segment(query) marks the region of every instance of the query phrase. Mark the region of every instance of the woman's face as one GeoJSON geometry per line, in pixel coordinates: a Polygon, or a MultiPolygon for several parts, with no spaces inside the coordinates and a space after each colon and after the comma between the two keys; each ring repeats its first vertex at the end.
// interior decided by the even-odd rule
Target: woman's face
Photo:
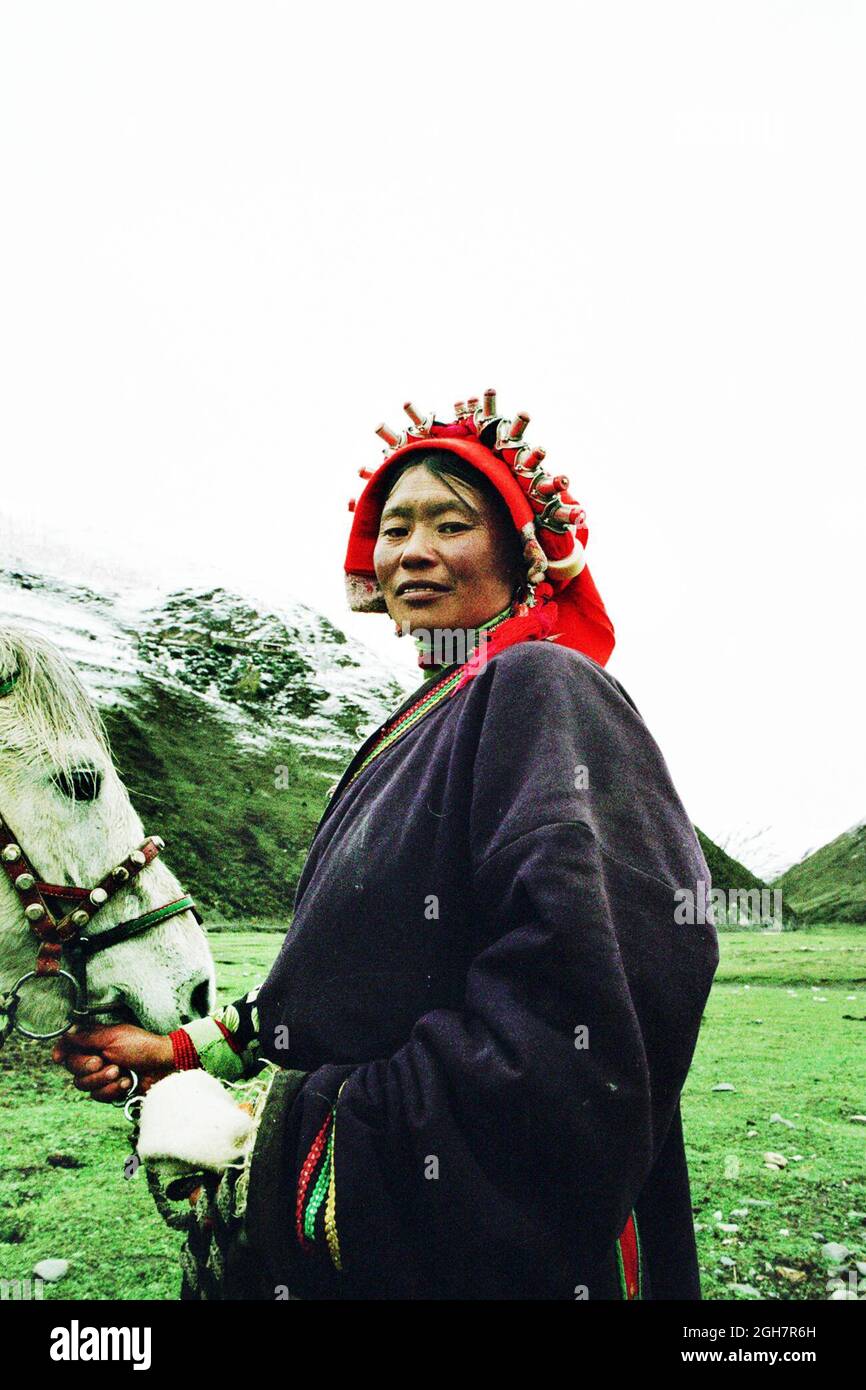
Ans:
{"type": "Polygon", "coordinates": [[[455,629],[476,627],[506,607],[512,596],[516,579],[510,568],[514,553],[513,528],[483,494],[457,478],[449,477],[447,483],[420,464],[405,470],[386,500],[374,553],[374,567],[390,616],[410,632],[414,627],[455,629]]]}

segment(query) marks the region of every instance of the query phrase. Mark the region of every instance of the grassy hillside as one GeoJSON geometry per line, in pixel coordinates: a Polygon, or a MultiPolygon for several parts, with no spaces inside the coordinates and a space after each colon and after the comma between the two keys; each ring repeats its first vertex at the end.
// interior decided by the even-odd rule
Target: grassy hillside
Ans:
{"type": "MultiPolygon", "coordinates": [[[[697,827],[695,827],[699,842],[709,869],[714,889],[720,889],[726,893],[732,890],[748,892],[752,890],[762,890],[769,887],[766,882],[753,873],[717,845],[697,827]]],[[[795,927],[799,921],[799,916],[783,889],[783,918],[785,927],[795,927]]],[[[724,926],[719,920],[717,913],[717,925],[724,926]]]]}
{"type": "Polygon", "coordinates": [[[192,892],[206,916],[231,919],[240,916],[278,920],[289,914],[297,881],[317,824],[326,804],[326,788],[336,780],[333,760],[318,759],[315,752],[297,749],[288,739],[275,741],[267,751],[243,746],[227,735],[225,724],[198,699],[167,691],[154,682],[144,682],[130,704],[105,711],[114,757],[148,832],[161,834],[167,843],[166,859],[187,890],[192,892]]]}
{"type": "Polygon", "coordinates": [[[780,888],[802,920],[810,922],[833,920],[855,923],[866,923],[866,823],[847,831],[786,871],[773,886],[780,888]]]}
{"type": "Polygon", "coordinates": [[[713,887],[727,891],[731,889],[760,889],[767,886],[764,882],[717,845],[696,826],[695,828],[700,845],[710,871],[713,887]]]}

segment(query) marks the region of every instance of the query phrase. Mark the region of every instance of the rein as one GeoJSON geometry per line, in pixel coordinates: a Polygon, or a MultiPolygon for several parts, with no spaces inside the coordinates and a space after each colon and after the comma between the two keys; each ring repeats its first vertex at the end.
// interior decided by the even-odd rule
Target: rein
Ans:
{"type": "Polygon", "coordinates": [[[108,872],[93,889],[41,882],[9,824],[0,816],[0,863],[21,903],[23,913],[39,943],[34,968],[19,977],[7,994],[0,993],[0,1048],[13,1029],[31,1039],[48,1040],[66,1033],[76,1022],[103,1013],[112,1013],[111,1006],[100,1009],[89,1006],[87,986],[87,962],[97,953],[129,939],[181,913],[190,910],[201,923],[193,898],[185,895],[162,906],[111,927],[91,938],[82,933],[108,902],[160,854],[165,842],[158,836],[149,837],[108,872]],[[21,987],[31,979],[45,980],[62,979],[72,986],[73,998],[65,1026],[47,1033],[31,1032],[15,1020],[21,987]],[[65,953],[70,970],[63,969],[60,962],[65,953]],[[52,910],[52,903],[58,904],[62,911],[52,910]]]}

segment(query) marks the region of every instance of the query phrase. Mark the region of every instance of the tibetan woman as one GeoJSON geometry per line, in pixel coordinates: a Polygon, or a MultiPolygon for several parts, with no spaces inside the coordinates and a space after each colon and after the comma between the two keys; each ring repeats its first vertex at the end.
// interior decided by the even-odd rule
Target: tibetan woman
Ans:
{"type": "Polygon", "coordinates": [[[340,1299],[692,1299],[701,1297],[679,1102],[718,957],[714,927],[677,924],[677,891],[709,882],[708,868],[661,754],[628,694],[604,669],[614,634],[585,561],[586,525],[567,483],[524,438],[527,417],[502,418],[490,393],[459,405],[452,423],[424,417],[411,406],[406,433],[380,428],[387,452],[355,504],[345,567],[351,609],[388,615],[418,642],[424,682],[358,750],[329,799],[298,884],[293,922],[267,980],[244,999],[163,1039],[126,1026],[77,1036],[65,1053],[78,1085],[107,1100],[120,1094],[116,1067],[133,1066],[150,1085],[141,1113],[141,1153],[155,1166],[161,1157],[200,1171],[210,1211],[210,1253],[189,1237],[194,1256],[208,1267],[211,1295],[340,1299]],[[259,1089],[223,1181],[203,1135],[197,1150],[195,1078],[241,1083],[213,1099],[241,1098],[248,1077],[259,1089]],[[183,1082],[191,1099],[175,1122],[183,1082]]]}

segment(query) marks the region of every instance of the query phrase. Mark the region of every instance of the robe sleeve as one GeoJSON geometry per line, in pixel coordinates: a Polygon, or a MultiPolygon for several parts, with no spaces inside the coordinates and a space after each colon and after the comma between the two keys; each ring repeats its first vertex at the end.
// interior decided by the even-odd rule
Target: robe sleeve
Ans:
{"type": "Polygon", "coordinates": [[[465,693],[462,718],[477,725],[477,749],[467,807],[471,898],[478,946],[468,968],[462,1008],[434,1010],[420,1019],[395,1055],[358,1066],[325,1066],[307,1075],[280,1114],[275,1101],[253,1160],[248,1213],[252,1240],[261,1242],[272,1277],[302,1297],[494,1299],[603,1297],[614,1249],[666,1133],[691,1056],[714,965],[706,949],[679,957],[673,891],[688,870],[701,867],[700,850],[656,747],[626,695],[593,662],[539,643],[526,643],[493,659],[465,693]],[[290,1219],[275,1221],[275,1201],[290,1219]]]}
{"type": "Polygon", "coordinates": [[[238,1000],[217,1009],[214,1013],[180,1026],[179,1030],[187,1034],[193,1046],[192,1062],[219,1079],[232,1082],[253,1077],[261,1069],[262,1059],[260,1054],[258,1010],[255,1003],[260,984],[238,1000]]]}

